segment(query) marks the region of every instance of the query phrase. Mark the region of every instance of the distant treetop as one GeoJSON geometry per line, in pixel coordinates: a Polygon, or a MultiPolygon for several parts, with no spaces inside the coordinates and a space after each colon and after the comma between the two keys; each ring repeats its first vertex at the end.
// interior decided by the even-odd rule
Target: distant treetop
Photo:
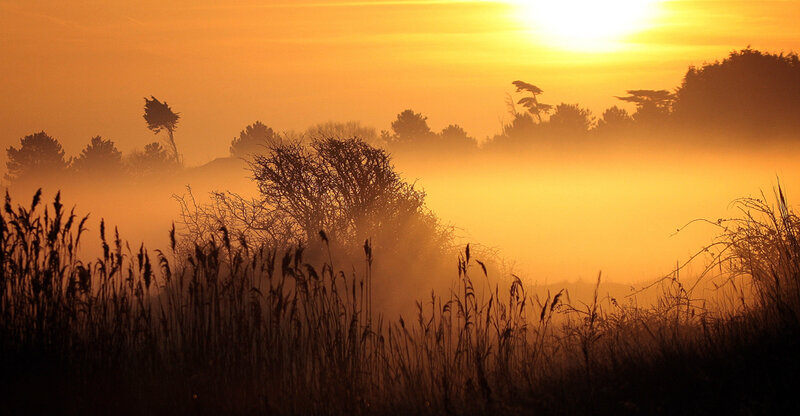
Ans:
{"type": "Polygon", "coordinates": [[[638,105],[644,105],[651,104],[664,106],[672,100],[673,96],[668,90],[627,90],[626,92],[629,96],[621,97],[615,97],[621,100],[634,103],[638,105]]]}
{"type": "Polygon", "coordinates": [[[13,181],[17,180],[35,178],[39,179],[63,172],[67,168],[69,163],[65,158],[65,153],[60,143],[42,131],[23,137],[20,141],[20,147],[9,146],[7,150],[7,171],[6,178],[13,181]]]}
{"type": "Polygon", "coordinates": [[[176,161],[181,160],[174,139],[174,130],[176,129],[180,114],[172,111],[166,102],[161,102],[153,96],[149,99],[145,97],[144,118],[146,121],[148,129],[157,134],[163,130],[167,130],[169,143],[173,151],[173,156],[176,161]]]}
{"type": "Polygon", "coordinates": [[[623,101],[634,103],[637,105],[637,110],[633,115],[633,119],[638,122],[651,125],[666,121],[670,114],[675,95],[666,90],[641,90],[626,90],[627,96],[617,96],[616,98],[623,101]]]}
{"type": "Polygon", "coordinates": [[[397,118],[391,125],[394,134],[392,138],[394,142],[404,143],[408,143],[423,139],[428,139],[434,135],[427,123],[427,118],[420,113],[415,113],[412,109],[407,109],[397,115],[397,118]]]}
{"type": "Polygon", "coordinates": [[[537,96],[543,93],[543,90],[532,84],[518,80],[511,83],[517,87],[516,92],[526,92],[531,94],[531,96],[521,98],[517,103],[526,108],[530,114],[537,118],[538,123],[542,121],[542,114],[547,114],[551,111],[552,107],[551,105],[542,103],[539,102],[537,96]]]}
{"type": "Polygon", "coordinates": [[[780,54],[767,53],[747,48],[732,52],[724,60],[705,64],[700,67],[690,67],[676,93],[674,113],[676,119],[690,127],[703,127],[751,133],[776,132],[800,128],[800,62],[796,53],[780,54]]]}
{"type": "Polygon", "coordinates": [[[548,121],[548,125],[552,128],[566,132],[580,133],[588,131],[594,124],[594,118],[589,110],[581,107],[577,104],[571,104],[561,103],[555,107],[555,110],[548,121]]]}
{"type": "Polygon", "coordinates": [[[275,145],[280,142],[280,139],[273,129],[258,121],[257,121],[252,124],[247,126],[240,132],[238,137],[234,138],[231,143],[230,150],[230,154],[235,157],[246,158],[256,154],[265,152],[270,147],[275,145]]]}
{"type": "Polygon", "coordinates": [[[143,117],[146,121],[148,128],[156,134],[163,130],[173,131],[177,126],[181,114],[173,112],[166,102],[163,103],[153,96],[149,99],[145,97],[145,112],[143,117]]]}
{"type": "Polygon", "coordinates": [[[105,139],[99,136],[95,136],[91,140],[89,144],[84,148],[79,156],[73,161],[72,168],[79,173],[111,174],[120,173],[123,167],[122,160],[122,154],[116,147],[113,141],[105,139]]]}

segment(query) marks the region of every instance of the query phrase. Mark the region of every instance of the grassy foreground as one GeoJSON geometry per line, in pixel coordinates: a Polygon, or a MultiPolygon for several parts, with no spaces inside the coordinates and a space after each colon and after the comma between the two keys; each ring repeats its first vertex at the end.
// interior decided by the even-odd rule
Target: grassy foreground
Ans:
{"type": "Polygon", "coordinates": [[[100,224],[102,256],[89,262],[77,257],[87,219],[65,210],[58,197],[46,208],[37,194],[29,206],[14,206],[7,196],[0,223],[0,409],[2,414],[723,414],[760,414],[797,411],[800,404],[794,397],[800,361],[800,222],[777,189],[775,210],[765,199],[740,200],[741,218],[714,223],[720,230],[719,239],[708,246],[708,274],[725,281],[714,299],[696,299],[695,285],[682,282],[676,273],[655,283],[660,299],[651,306],[639,306],[632,300],[602,298],[597,292],[590,303],[571,302],[565,291],[543,297],[529,295],[518,277],[502,288],[491,280],[483,262],[471,257],[468,245],[459,257],[452,291],[419,301],[414,318],[387,319],[371,303],[371,293],[382,277],[371,275],[372,247],[364,245],[364,263],[334,270],[335,252],[323,264],[307,264],[302,247],[283,253],[269,247],[251,247],[224,239],[195,242],[192,250],[177,250],[173,228],[171,250],[150,252],[144,247],[132,248],[100,224]]]}

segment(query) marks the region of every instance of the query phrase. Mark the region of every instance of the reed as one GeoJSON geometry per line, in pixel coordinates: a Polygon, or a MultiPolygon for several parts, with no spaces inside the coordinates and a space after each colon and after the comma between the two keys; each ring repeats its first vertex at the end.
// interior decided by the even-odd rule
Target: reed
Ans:
{"type": "Polygon", "coordinates": [[[572,302],[567,291],[537,297],[516,275],[503,289],[467,245],[459,257],[451,291],[416,302],[416,316],[389,317],[372,305],[371,292],[381,277],[372,275],[372,244],[364,242],[364,264],[336,270],[326,234],[319,234],[326,255],[307,256],[303,246],[281,251],[272,247],[232,243],[225,227],[204,241],[179,241],[173,226],[167,251],[132,248],[100,221],[100,257],[88,261],[77,256],[89,218],[65,210],[59,195],[46,207],[37,191],[30,205],[15,207],[7,195],[0,223],[0,338],[3,400],[9,413],[57,410],[61,413],[288,414],[474,414],[703,412],[709,409],[754,410],[723,401],[730,395],[745,395],[767,409],[782,409],[783,401],[766,401],[763,390],[787,381],[785,372],[800,367],[795,356],[800,313],[800,248],[798,244],[800,222],[778,187],[776,209],[763,200],[738,200],[741,218],[716,222],[721,236],[703,252],[714,252],[698,283],[683,283],[679,267],[648,290],[661,290],[658,301],[648,306],[602,296],[600,274],[590,303],[572,302]],[[727,281],[716,304],[696,297],[695,289],[712,275],[727,281]],[[751,380],[760,371],[771,371],[769,382],[751,380]],[[45,385],[50,393],[47,402],[35,399],[45,385]]]}

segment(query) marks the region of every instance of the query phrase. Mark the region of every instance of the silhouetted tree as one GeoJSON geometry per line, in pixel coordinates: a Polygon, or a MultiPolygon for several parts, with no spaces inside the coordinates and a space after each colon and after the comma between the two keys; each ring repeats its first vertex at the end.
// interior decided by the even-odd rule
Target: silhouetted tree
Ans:
{"type": "Polygon", "coordinates": [[[561,103],[555,107],[555,111],[551,116],[547,124],[551,128],[561,132],[578,133],[587,132],[592,126],[594,119],[591,115],[591,110],[580,108],[578,104],[569,104],[561,103]]]}
{"type": "Polygon", "coordinates": [[[519,149],[520,147],[531,146],[534,142],[533,138],[542,127],[535,121],[530,113],[526,112],[524,113],[513,113],[513,118],[510,123],[502,125],[503,130],[501,134],[495,136],[485,144],[486,148],[499,150],[502,149],[519,149]]]}
{"type": "Polygon", "coordinates": [[[20,147],[9,146],[7,150],[7,170],[6,179],[11,180],[44,179],[63,172],[67,169],[69,163],[65,158],[65,153],[60,143],[42,131],[23,137],[20,141],[20,147]]]}
{"type": "Polygon", "coordinates": [[[402,180],[392,167],[389,156],[385,151],[371,146],[359,139],[331,139],[313,140],[310,147],[295,143],[278,145],[269,155],[256,155],[251,167],[265,203],[283,213],[292,220],[299,235],[307,242],[317,241],[319,230],[325,230],[330,239],[348,245],[357,244],[367,238],[376,238],[375,245],[382,247],[394,246],[403,242],[399,231],[423,228],[428,238],[445,238],[436,220],[424,207],[424,194],[402,180]]]}
{"type": "Polygon", "coordinates": [[[370,252],[380,253],[372,267],[374,275],[385,279],[376,287],[375,300],[391,307],[399,306],[397,292],[401,290],[409,296],[423,295],[416,288],[424,287],[428,290],[432,273],[437,273],[449,264],[442,261],[450,256],[452,237],[450,229],[441,226],[436,218],[425,206],[423,192],[402,180],[394,170],[387,152],[371,146],[359,139],[327,139],[313,139],[309,145],[288,141],[278,144],[268,153],[255,155],[250,167],[259,189],[260,200],[248,200],[234,194],[212,194],[212,203],[198,206],[191,197],[179,198],[188,238],[204,236],[246,247],[254,247],[265,244],[281,249],[298,243],[306,247],[304,260],[311,263],[321,258],[328,259],[322,241],[327,242],[336,254],[336,261],[344,266],[364,264],[365,240],[369,240],[370,252]]]}
{"type": "Polygon", "coordinates": [[[440,140],[439,141],[444,148],[451,150],[471,150],[477,148],[477,140],[474,138],[469,136],[465,130],[460,126],[456,124],[451,124],[439,133],[440,140]]]}
{"type": "Polygon", "coordinates": [[[419,143],[430,138],[434,135],[427,123],[427,118],[420,113],[415,113],[410,108],[397,115],[397,119],[391,124],[392,129],[394,133],[392,140],[393,144],[398,144],[419,143]]]}
{"type": "Polygon", "coordinates": [[[230,152],[232,156],[243,158],[251,156],[252,154],[261,153],[280,142],[279,136],[269,127],[259,121],[257,121],[241,131],[238,137],[233,139],[230,148],[230,152]]]}
{"type": "Polygon", "coordinates": [[[99,136],[95,136],[91,140],[87,147],[83,149],[81,153],[73,162],[72,167],[76,172],[84,174],[91,174],[112,175],[121,173],[123,166],[121,153],[116,147],[113,141],[103,139],[99,136]]]}
{"type": "Polygon", "coordinates": [[[147,127],[156,134],[160,133],[162,130],[166,130],[168,134],[169,143],[172,149],[174,159],[180,163],[180,157],[174,139],[174,130],[176,129],[178,121],[180,117],[179,113],[173,112],[166,102],[161,102],[153,96],[149,99],[145,97],[144,118],[147,123],[147,127]]]}
{"type": "Polygon", "coordinates": [[[596,130],[600,132],[614,132],[622,130],[629,127],[633,123],[633,119],[627,111],[627,110],[614,106],[605,110],[597,123],[596,130]]]}
{"type": "MultiPolygon", "coordinates": [[[[542,120],[542,114],[548,114],[552,107],[551,105],[542,103],[539,102],[537,96],[544,92],[538,87],[532,84],[517,80],[511,83],[517,87],[516,92],[526,92],[532,95],[529,97],[524,97],[517,102],[528,110],[528,112],[534,116],[540,124],[542,120]]],[[[513,108],[511,112],[515,112],[513,108]]]]}
{"type": "Polygon", "coordinates": [[[633,114],[633,118],[637,123],[646,124],[653,124],[665,121],[669,116],[674,98],[673,94],[666,90],[627,90],[628,96],[620,97],[615,97],[623,101],[635,103],[637,106],[637,111],[633,114]]]}
{"type": "Polygon", "coordinates": [[[730,54],[726,59],[699,67],[690,67],[676,93],[674,111],[676,119],[693,127],[707,127],[748,133],[787,130],[796,131],[800,126],[800,61],[797,54],[773,54],[747,48],[730,54]]]}
{"type": "Polygon", "coordinates": [[[178,163],[161,144],[156,141],[145,146],[144,151],[134,151],[128,158],[128,164],[132,172],[137,175],[145,176],[162,173],[173,170],[179,167],[178,163]]]}

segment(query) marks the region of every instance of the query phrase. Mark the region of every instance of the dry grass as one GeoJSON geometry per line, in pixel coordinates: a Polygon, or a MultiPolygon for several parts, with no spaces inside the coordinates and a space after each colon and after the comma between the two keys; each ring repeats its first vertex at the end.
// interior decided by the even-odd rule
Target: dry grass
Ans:
{"type": "Polygon", "coordinates": [[[713,255],[703,279],[724,277],[728,282],[716,303],[693,296],[695,286],[682,283],[677,271],[653,286],[662,293],[657,304],[643,308],[631,300],[604,299],[597,291],[589,304],[571,302],[565,291],[542,297],[531,296],[516,276],[504,290],[491,280],[484,264],[472,257],[468,246],[458,258],[458,274],[449,293],[418,302],[416,317],[387,318],[373,308],[370,295],[381,276],[373,276],[370,243],[364,245],[364,262],[341,271],[333,268],[335,252],[319,265],[306,263],[302,247],[282,253],[268,247],[232,244],[224,228],[220,239],[193,242],[191,250],[178,250],[173,228],[171,252],[131,249],[116,232],[111,240],[101,221],[102,256],[89,262],[76,258],[87,219],[65,211],[58,196],[51,206],[42,207],[38,192],[29,207],[13,207],[8,197],[0,224],[0,338],[3,400],[9,413],[57,410],[61,413],[352,414],[712,413],[720,410],[755,413],[788,409],[792,372],[800,367],[795,357],[800,309],[800,222],[777,190],[777,210],[763,200],[739,200],[742,218],[718,222],[721,238],[707,248],[713,255]]]}

